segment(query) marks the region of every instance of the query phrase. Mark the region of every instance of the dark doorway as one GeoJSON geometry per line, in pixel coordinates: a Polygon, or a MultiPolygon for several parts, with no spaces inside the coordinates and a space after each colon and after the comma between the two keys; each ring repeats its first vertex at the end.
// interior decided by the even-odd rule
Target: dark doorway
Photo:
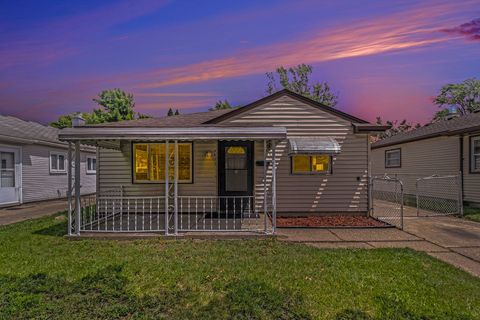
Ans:
{"type": "Polygon", "coordinates": [[[220,197],[220,212],[231,212],[237,214],[248,208],[250,210],[253,205],[253,199],[249,198],[253,195],[253,151],[254,143],[251,141],[219,141],[218,148],[218,193],[220,197]]]}

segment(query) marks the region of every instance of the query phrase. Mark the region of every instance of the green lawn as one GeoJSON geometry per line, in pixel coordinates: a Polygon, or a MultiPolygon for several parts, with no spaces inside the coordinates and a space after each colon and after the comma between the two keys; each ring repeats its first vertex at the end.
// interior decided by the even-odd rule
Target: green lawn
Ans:
{"type": "Polygon", "coordinates": [[[480,222],[480,208],[466,207],[464,207],[464,217],[469,220],[480,222]]]}
{"type": "Polygon", "coordinates": [[[425,319],[480,319],[480,280],[424,254],[409,250],[388,249],[368,250],[321,250],[299,244],[287,244],[272,240],[230,241],[163,241],[159,239],[128,241],[115,241],[95,240],[71,241],[63,238],[66,223],[54,218],[44,218],[14,225],[0,229],[0,319],[155,319],[159,318],[180,319],[425,319]]]}

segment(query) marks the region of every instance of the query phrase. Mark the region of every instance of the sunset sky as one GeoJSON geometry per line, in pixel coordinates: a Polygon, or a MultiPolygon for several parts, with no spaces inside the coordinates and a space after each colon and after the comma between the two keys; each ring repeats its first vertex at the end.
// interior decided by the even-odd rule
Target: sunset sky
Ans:
{"type": "Polygon", "coordinates": [[[307,0],[283,1],[264,0],[220,1],[66,1],[62,0],[36,1],[0,1],[0,113],[45,123],[56,119],[59,115],[79,111],[90,111],[95,105],[92,98],[103,89],[117,87],[134,94],[137,111],[163,117],[169,107],[177,108],[183,113],[206,110],[220,99],[227,99],[234,105],[246,104],[264,96],[266,84],[265,72],[274,70],[279,65],[290,66],[306,62],[314,66],[313,80],[327,81],[339,96],[339,109],[373,122],[377,115],[387,119],[408,119],[415,122],[427,122],[437,108],[432,103],[432,98],[443,84],[480,76],[480,1],[329,1],[307,0]]]}

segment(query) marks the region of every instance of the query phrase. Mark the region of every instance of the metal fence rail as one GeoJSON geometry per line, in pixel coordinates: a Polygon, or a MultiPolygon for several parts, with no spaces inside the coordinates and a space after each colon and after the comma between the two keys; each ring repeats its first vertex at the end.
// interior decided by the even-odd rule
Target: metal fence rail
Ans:
{"type": "Polygon", "coordinates": [[[463,207],[461,181],[461,175],[445,175],[443,176],[433,175],[428,177],[418,178],[416,181],[416,193],[415,191],[416,200],[417,216],[426,216],[449,215],[454,214],[463,215],[463,207]]]}
{"type": "Polygon", "coordinates": [[[404,223],[404,210],[403,187],[402,181],[396,178],[387,176],[380,177],[372,177],[370,180],[370,201],[371,205],[370,212],[370,216],[376,219],[401,229],[403,229],[404,223]]]}
{"type": "Polygon", "coordinates": [[[177,202],[178,209],[176,213],[165,213],[165,196],[129,196],[107,195],[97,196],[82,197],[80,217],[80,231],[85,232],[166,232],[167,227],[169,233],[176,234],[177,232],[198,231],[222,232],[233,231],[272,232],[272,217],[256,210],[255,200],[253,196],[220,197],[214,196],[179,196],[177,202]]]}

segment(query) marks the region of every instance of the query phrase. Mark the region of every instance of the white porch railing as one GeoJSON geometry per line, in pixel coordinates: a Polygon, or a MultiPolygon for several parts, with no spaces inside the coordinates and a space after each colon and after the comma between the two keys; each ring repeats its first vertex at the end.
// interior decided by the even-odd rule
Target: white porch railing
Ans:
{"type": "Polygon", "coordinates": [[[267,214],[258,212],[255,205],[255,197],[251,196],[179,196],[177,202],[177,211],[165,217],[165,196],[132,196],[102,195],[98,197],[94,195],[82,198],[80,221],[80,232],[161,232],[169,234],[175,234],[185,232],[226,232],[235,231],[272,233],[272,218],[267,214]]]}

